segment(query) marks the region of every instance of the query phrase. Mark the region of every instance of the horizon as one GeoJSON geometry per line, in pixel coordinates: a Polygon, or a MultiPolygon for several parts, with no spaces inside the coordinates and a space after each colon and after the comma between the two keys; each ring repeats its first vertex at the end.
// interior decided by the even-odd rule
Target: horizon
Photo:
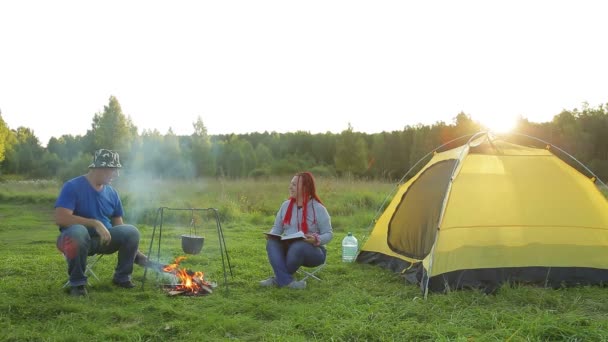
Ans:
{"type": "MultiPolygon", "coordinates": [[[[283,131],[269,130],[261,131],[233,132],[211,133],[203,118],[201,118],[207,129],[208,136],[235,135],[266,134],[287,134],[301,132],[307,133],[313,135],[330,133],[335,134],[339,134],[348,129],[348,121],[344,128],[338,131],[317,131],[303,130],[283,131]]],[[[415,128],[420,125],[430,127],[441,124],[450,125],[454,125],[456,117],[459,113],[457,113],[449,121],[441,120],[430,123],[423,123],[419,122],[414,124],[406,124],[395,129],[371,132],[363,130],[358,130],[353,127],[353,132],[368,134],[369,135],[402,131],[409,127],[415,128]]],[[[45,142],[41,139],[34,129],[30,127],[24,127],[31,130],[34,135],[38,139],[41,146],[46,147],[51,138],[58,139],[63,136],[82,137],[86,135],[90,128],[84,132],[79,134],[67,133],[61,134],[57,136],[50,136],[45,142]]],[[[148,131],[152,131],[156,130],[162,137],[168,134],[170,127],[165,131],[161,131],[156,128],[150,129],[142,129],[134,121],[133,124],[137,129],[137,136],[143,136],[144,130],[148,131]]],[[[505,122],[499,127],[504,127],[508,129],[498,131],[503,133],[512,129],[512,124],[516,121],[510,122],[505,122]]],[[[557,112],[550,120],[544,121],[534,121],[522,116],[515,119],[521,118],[530,122],[539,123],[551,122],[554,116],[561,114],[557,112]]],[[[193,126],[191,131],[182,133],[172,132],[177,136],[191,136],[194,132],[193,126]]],[[[491,129],[487,127],[483,127],[483,123],[465,112],[468,117],[483,128],[491,129]]],[[[7,124],[9,129],[14,130],[25,126],[13,127],[7,124]]],[[[127,114],[123,113],[125,117],[130,118],[127,114]]],[[[196,117],[191,124],[195,123],[197,119],[196,117]]],[[[93,121],[93,114],[91,117],[91,125],[93,121]]],[[[0,112],[0,117],[2,117],[2,112],[0,112]]]]}

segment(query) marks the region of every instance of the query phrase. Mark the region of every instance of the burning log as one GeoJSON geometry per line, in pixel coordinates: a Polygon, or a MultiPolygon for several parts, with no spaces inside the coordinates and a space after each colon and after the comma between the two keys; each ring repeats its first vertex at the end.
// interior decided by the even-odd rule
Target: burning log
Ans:
{"type": "Polygon", "coordinates": [[[182,256],[175,259],[175,262],[163,268],[163,272],[172,274],[175,280],[173,284],[165,285],[168,295],[172,296],[181,295],[187,295],[189,296],[210,294],[217,285],[216,283],[212,283],[205,280],[203,272],[197,272],[178,267],[180,262],[187,258],[182,256]]]}

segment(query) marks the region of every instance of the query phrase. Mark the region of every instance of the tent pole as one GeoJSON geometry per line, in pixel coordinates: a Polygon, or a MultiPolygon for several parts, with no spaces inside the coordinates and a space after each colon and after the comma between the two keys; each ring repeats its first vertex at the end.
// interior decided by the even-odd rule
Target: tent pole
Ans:
{"type": "MultiPolygon", "coordinates": [[[[394,195],[398,189],[403,183],[405,179],[416,167],[419,164],[424,160],[430,155],[434,153],[434,152],[451,143],[459,140],[474,135],[472,134],[467,134],[451,140],[437,147],[429,152],[418,160],[402,177],[395,185],[391,191],[387,195],[375,213],[374,218],[370,223],[367,228],[367,233],[369,233],[374,226],[377,220],[382,213],[386,203],[395,196],[394,195]]],[[[363,239],[365,240],[366,236],[363,239]]]]}
{"type": "Polygon", "coordinates": [[[427,274],[425,281],[424,290],[424,298],[426,301],[428,294],[428,287],[430,280],[430,274],[432,273],[432,269],[434,256],[434,252],[440,231],[441,224],[445,213],[446,206],[457,169],[458,170],[462,163],[463,158],[467,155],[469,150],[469,146],[472,141],[485,134],[488,140],[488,132],[483,132],[479,132],[471,136],[471,137],[466,144],[466,148],[463,148],[458,158],[458,162],[454,165],[446,191],[443,200],[442,207],[437,226],[437,232],[435,235],[433,246],[430,253],[429,260],[429,266],[427,274]]]}
{"type": "Polygon", "coordinates": [[[557,146],[553,144],[536,137],[524,134],[518,133],[510,133],[513,135],[526,137],[543,143],[552,147],[558,150],[563,153],[582,167],[597,180],[606,188],[608,188],[608,186],[594,173],[581,162],[573,156],[567,152],[557,146]]]}
{"type": "Polygon", "coordinates": [[[437,147],[429,152],[418,160],[402,177],[396,184],[391,191],[387,195],[384,200],[378,208],[374,216],[374,218],[370,223],[367,228],[368,233],[372,229],[376,221],[381,214],[382,213],[382,209],[389,200],[393,198],[393,197],[400,185],[402,185],[405,179],[416,167],[419,164],[429,156],[438,150],[447,145],[451,143],[459,140],[474,135],[472,134],[467,134],[451,140],[437,147]]]}

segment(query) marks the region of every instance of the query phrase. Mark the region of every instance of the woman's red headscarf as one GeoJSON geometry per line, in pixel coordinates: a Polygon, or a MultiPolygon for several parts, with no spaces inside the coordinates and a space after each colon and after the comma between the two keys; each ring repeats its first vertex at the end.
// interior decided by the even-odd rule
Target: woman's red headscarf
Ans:
{"type": "MultiPolygon", "coordinates": [[[[307,207],[308,201],[311,197],[322,204],[321,200],[319,198],[316,193],[315,181],[313,175],[309,172],[301,172],[295,175],[298,176],[298,184],[301,184],[303,203],[303,216],[302,223],[300,228],[305,235],[308,231],[307,216],[307,207]]],[[[285,216],[283,222],[285,224],[290,224],[292,216],[292,211],[294,203],[296,203],[296,198],[292,197],[291,196],[289,205],[285,216]]],[[[296,191],[298,191],[300,187],[296,186],[296,191]]]]}

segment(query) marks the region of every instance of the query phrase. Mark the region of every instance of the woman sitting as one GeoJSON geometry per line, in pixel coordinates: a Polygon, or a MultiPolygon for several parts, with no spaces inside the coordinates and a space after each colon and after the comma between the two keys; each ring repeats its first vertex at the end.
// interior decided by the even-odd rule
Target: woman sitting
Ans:
{"type": "Polygon", "coordinates": [[[269,261],[275,276],[260,282],[261,286],[273,286],[303,289],[307,286],[305,281],[296,281],[293,276],[301,266],[312,267],[318,266],[324,263],[326,258],[326,250],[324,246],[331,241],[333,234],[330,216],[316,193],[314,177],[310,172],[301,172],[294,176],[289,186],[289,199],[283,202],[277,214],[273,227],[267,235],[266,249],[269,261]],[[291,239],[285,238],[295,234],[301,234],[300,238],[291,239]]]}

